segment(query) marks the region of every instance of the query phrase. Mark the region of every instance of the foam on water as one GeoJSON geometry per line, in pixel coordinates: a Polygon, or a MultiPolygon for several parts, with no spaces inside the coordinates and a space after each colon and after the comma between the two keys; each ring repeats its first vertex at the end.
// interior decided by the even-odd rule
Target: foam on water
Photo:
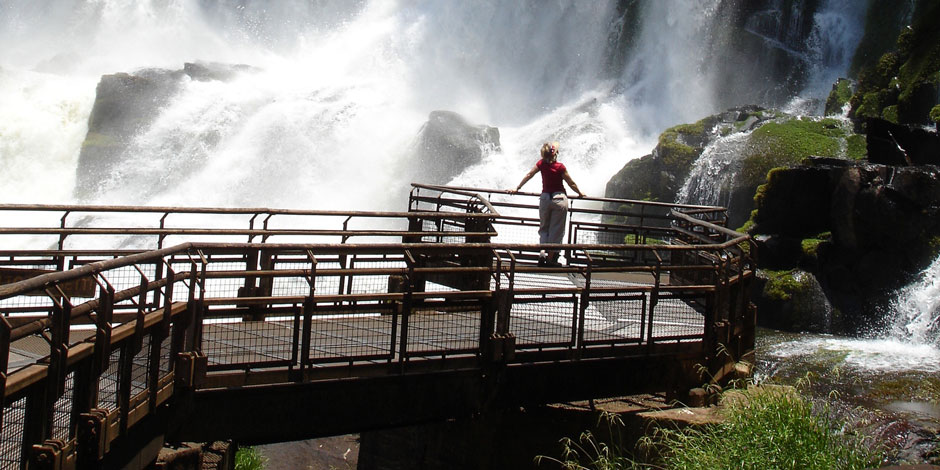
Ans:
{"type": "Polygon", "coordinates": [[[770,351],[763,352],[770,358],[780,360],[800,360],[812,363],[814,357],[845,356],[838,365],[862,372],[874,373],[907,371],[928,372],[940,372],[940,351],[935,347],[925,344],[915,344],[894,339],[855,339],[812,335],[778,344],[770,351]]]}

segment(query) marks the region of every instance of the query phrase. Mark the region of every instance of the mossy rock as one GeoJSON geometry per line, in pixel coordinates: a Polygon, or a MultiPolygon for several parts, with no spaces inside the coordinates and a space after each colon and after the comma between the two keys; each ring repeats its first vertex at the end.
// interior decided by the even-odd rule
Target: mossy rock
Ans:
{"type": "Polygon", "coordinates": [[[758,306],[758,325],[789,331],[801,331],[828,332],[831,326],[833,310],[814,275],[805,271],[794,269],[777,271],[767,270],[758,270],[758,280],[762,285],[755,301],[758,306]]]}
{"type": "MultiPolygon", "coordinates": [[[[850,101],[852,108],[849,114],[859,122],[868,118],[882,118],[895,123],[912,124],[928,124],[932,107],[937,104],[940,85],[940,29],[935,26],[940,23],[940,2],[932,1],[917,2],[913,16],[914,22],[910,27],[902,29],[897,37],[895,50],[882,54],[876,63],[870,63],[859,71],[859,84],[856,92],[850,101]]],[[[873,8],[883,7],[883,2],[876,0],[873,8]]],[[[874,23],[869,17],[869,27],[874,23]]]]}
{"type": "MultiPolygon", "coordinates": [[[[780,122],[776,121],[767,123],[754,131],[749,138],[748,153],[743,162],[738,178],[738,185],[755,189],[764,182],[770,170],[779,167],[793,167],[809,156],[841,157],[842,142],[851,134],[843,129],[838,121],[831,119],[814,120],[809,118],[800,118],[780,122]]],[[[856,139],[852,148],[857,157],[859,141],[856,139]]]]}
{"type": "Polygon", "coordinates": [[[938,104],[931,109],[929,116],[932,121],[936,123],[940,123],[940,104],[938,104]]]}
{"type": "Polygon", "coordinates": [[[854,92],[854,84],[852,80],[841,78],[834,84],[825,104],[825,116],[841,114],[843,108],[850,100],[854,92]]]}

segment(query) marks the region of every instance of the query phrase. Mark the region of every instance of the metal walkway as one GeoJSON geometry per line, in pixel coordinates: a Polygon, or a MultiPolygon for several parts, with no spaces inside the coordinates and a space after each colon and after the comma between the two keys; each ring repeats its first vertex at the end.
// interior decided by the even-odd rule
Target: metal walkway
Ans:
{"type": "Polygon", "coordinates": [[[537,195],[465,188],[414,185],[407,213],[194,208],[0,205],[0,388],[0,470],[34,468],[123,468],[136,461],[147,462],[154,443],[230,439],[245,443],[275,442],[471,415],[491,409],[654,390],[681,394],[702,381],[695,373],[702,366],[716,378],[727,372],[729,356],[742,357],[753,351],[754,314],[745,294],[753,272],[750,238],[723,227],[724,209],[593,198],[573,200],[566,244],[536,245],[537,195]],[[534,262],[544,247],[563,252],[563,267],[540,267],[534,262]]]}

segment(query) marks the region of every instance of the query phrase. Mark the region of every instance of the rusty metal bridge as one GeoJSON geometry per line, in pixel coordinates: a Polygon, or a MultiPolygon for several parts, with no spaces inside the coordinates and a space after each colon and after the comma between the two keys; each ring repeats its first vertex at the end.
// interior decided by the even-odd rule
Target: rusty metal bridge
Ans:
{"type": "Polygon", "coordinates": [[[563,252],[563,267],[537,266],[537,194],[414,184],[407,212],[372,212],[154,207],[0,205],[0,469],[130,468],[147,466],[165,442],[229,439],[248,444],[293,440],[459,417],[506,407],[656,391],[681,394],[704,381],[695,371],[703,366],[716,379],[729,372],[729,358],[753,352],[754,312],[745,295],[754,271],[749,237],[724,227],[725,211],[720,208],[597,198],[572,199],[566,243],[552,246],[563,252]]]}

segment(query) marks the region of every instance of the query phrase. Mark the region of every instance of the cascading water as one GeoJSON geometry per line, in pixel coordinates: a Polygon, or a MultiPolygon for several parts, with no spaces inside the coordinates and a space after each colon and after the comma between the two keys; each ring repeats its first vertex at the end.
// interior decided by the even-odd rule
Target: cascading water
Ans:
{"type": "Polygon", "coordinates": [[[813,20],[813,26],[807,42],[808,79],[803,91],[786,107],[786,111],[795,114],[822,114],[825,99],[836,80],[847,75],[855,50],[864,34],[865,16],[869,3],[850,0],[826,0],[815,14],[813,20]]]}
{"type": "Polygon", "coordinates": [[[411,160],[406,149],[432,109],[454,110],[474,122],[499,126],[503,149],[464,171],[454,182],[509,188],[537,157],[538,144],[548,139],[561,140],[566,163],[584,191],[601,196],[607,179],[627,160],[646,153],[663,127],[715,112],[717,82],[708,57],[719,30],[730,27],[720,13],[725,2],[641,1],[634,23],[618,18],[618,2],[457,2],[415,1],[237,2],[43,0],[0,4],[0,165],[10,170],[0,191],[2,202],[83,202],[236,206],[337,207],[379,209],[400,208],[411,174],[401,169],[411,160]],[[249,65],[226,80],[198,80],[177,76],[173,94],[157,104],[149,122],[134,131],[107,171],[93,166],[94,182],[88,187],[76,187],[76,171],[97,83],[102,75],[156,68],[179,71],[186,61],[249,65]],[[637,24],[623,71],[609,70],[612,29],[637,24]]]}
{"type": "Polygon", "coordinates": [[[741,165],[741,158],[748,143],[750,131],[733,133],[718,137],[704,149],[703,153],[693,164],[688,177],[678,192],[676,199],[678,203],[716,205],[730,208],[730,195],[729,190],[733,182],[734,177],[741,165]]]}
{"type": "Polygon", "coordinates": [[[506,188],[534,161],[540,141],[564,136],[567,162],[589,193],[600,194],[605,180],[629,154],[640,154],[651,138],[631,133],[623,108],[602,73],[608,28],[614,3],[583,2],[570,5],[532,3],[324,2],[313,8],[307,1],[269,6],[264,2],[225,2],[200,5],[190,2],[46,2],[4,5],[0,46],[11,53],[0,59],[0,164],[15,171],[0,193],[3,202],[65,202],[73,200],[114,203],[335,208],[340,199],[345,208],[390,209],[404,205],[406,148],[433,109],[453,109],[472,120],[501,126],[504,151],[459,180],[506,188]],[[250,65],[227,81],[182,79],[148,124],[135,132],[109,173],[96,175],[94,185],[74,192],[76,166],[99,76],[151,67],[179,70],[186,61],[201,61],[250,65]],[[56,181],[53,192],[44,188],[39,181],[56,181]]]}
{"type": "Polygon", "coordinates": [[[920,279],[900,290],[891,310],[894,315],[894,320],[887,333],[891,338],[916,344],[925,344],[940,348],[940,257],[920,274],[920,279]]]}

